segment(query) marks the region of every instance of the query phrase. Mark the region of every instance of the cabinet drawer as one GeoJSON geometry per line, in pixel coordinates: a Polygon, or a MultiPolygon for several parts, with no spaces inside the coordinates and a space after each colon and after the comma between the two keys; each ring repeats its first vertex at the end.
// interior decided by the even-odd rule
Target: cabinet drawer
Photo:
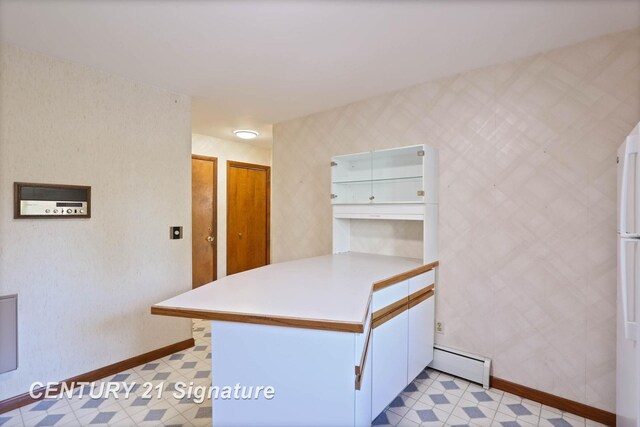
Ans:
{"type": "Polygon", "coordinates": [[[409,279],[409,295],[428,286],[435,283],[435,269],[431,270],[409,279]]]}
{"type": "Polygon", "coordinates": [[[375,312],[390,305],[408,297],[409,291],[409,282],[405,280],[396,284],[384,288],[373,293],[372,300],[372,312],[375,312]]]}

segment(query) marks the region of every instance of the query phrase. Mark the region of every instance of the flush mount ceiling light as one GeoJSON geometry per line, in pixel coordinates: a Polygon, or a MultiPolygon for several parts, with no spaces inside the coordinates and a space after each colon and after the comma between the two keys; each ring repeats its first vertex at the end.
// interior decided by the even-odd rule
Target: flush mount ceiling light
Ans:
{"type": "Polygon", "coordinates": [[[248,140],[256,138],[259,134],[258,132],[251,130],[234,130],[233,133],[238,137],[242,139],[248,140]]]}

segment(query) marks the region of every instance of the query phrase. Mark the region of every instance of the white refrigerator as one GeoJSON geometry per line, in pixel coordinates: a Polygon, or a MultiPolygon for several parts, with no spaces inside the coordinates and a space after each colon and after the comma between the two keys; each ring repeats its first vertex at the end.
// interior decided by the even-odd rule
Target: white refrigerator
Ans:
{"type": "Polygon", "coordinates": [[[618,151],[618,227],[617,322],[617,370],[616,401],[617,427],[640,427],[640,329],[638,325],[640,321],[640,122],[627,138],[618,151]]]}

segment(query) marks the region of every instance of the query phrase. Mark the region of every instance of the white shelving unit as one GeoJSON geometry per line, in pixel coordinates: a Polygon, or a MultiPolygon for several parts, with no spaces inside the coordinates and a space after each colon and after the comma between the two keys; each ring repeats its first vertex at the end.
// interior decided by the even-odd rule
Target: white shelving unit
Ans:
{"type": "Polygon", "coordinates": [[[351,219],[377,219],[423,221],[424,264],[437,261],[438,183],[438,154],[436,149],[427,145],[415,145],[405,147],[333,157],[331,162],[332,172],[332,189],[331,200],[333,207],[333,253],[341,253],[350,251],[350,235],[351,219]]]}

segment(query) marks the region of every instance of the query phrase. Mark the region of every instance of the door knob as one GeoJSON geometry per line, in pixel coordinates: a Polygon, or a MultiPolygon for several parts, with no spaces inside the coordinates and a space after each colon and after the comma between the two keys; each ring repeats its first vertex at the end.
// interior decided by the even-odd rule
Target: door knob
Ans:
{"type": "Polygon", "coordinates": [[[214,242],[214,237],[210,236],[208,236],[207,239],[207,241],[211,243],[214,242]]]}
{"type": "Polygon", "coordinates": [[[242,237],[242,233],[238,233],[238,237],[241,238],[242,237]]]}

